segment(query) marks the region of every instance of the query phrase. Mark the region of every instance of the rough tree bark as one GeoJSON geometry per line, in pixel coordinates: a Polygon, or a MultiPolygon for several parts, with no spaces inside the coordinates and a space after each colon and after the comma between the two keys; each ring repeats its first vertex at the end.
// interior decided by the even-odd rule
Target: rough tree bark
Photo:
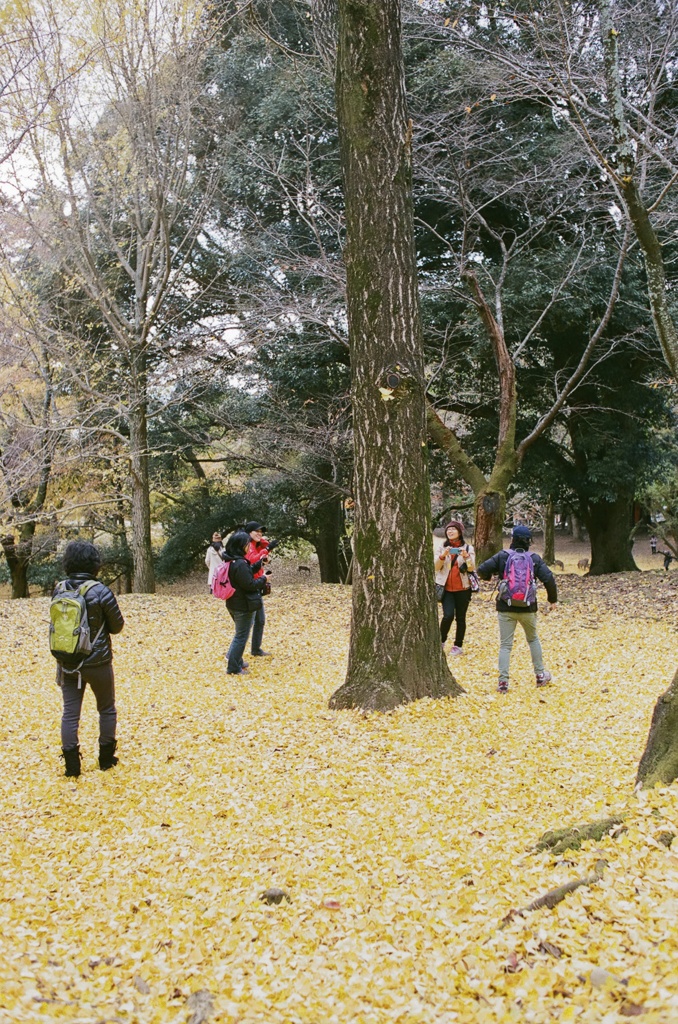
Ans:
{"type": "Polygon", "coordinates": [[[401,36],[401,0],[339,0],[339,43],[337,67],[337,102],[346,207],[347,241],[345,251],[355,457],[355,523],[352,624],[347,680],[331,698],[332,708],[388,709],[419,698],[450,696],[463,692],[451,675],[440,642],[434,592],[433,557],[430,533],[430,498],[426,438],[425,382],[415,260],[411,184],[412,123],[407,116],[401,36]]]}

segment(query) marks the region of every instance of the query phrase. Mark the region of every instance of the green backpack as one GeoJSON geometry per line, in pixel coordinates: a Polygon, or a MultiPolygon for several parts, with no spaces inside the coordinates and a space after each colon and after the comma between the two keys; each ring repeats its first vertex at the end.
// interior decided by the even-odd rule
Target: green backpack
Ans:
{"type": "Polygon", "coordinates": [[[58,583],[50,605],[50,621],[49,636],[51,652],[69,674],[77,674],[80,682],[80,669],[88,654],[90,654],[103,628],[103,622],[93,642],[91,638],[85,596],[87,592],[98,581],[89,579],[74,590],[69,585],[69,580],[58,583]],[[73,660],[79,660],[79,664],[71,666],[73,660]]]}

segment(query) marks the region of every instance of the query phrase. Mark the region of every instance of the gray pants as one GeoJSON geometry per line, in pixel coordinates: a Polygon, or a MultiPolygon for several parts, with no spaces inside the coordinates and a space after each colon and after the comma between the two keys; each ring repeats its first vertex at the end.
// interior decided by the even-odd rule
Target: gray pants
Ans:
{"type": "Polygon", "coordinates": [[[63,673],[61,686],[63,701],[63,711],[61,725],[61,741],[63,750],[72,750],[78,746],[78,731],[83,699],[87,684],[89,684],[95,697],[99,715],[99,745],[109,744],[115,739],[117,719],[113,665],[111,661],[93,668],[84,666],[81,670],[82,687],[78,689],[78,676],[73,674],[63,673]]]}
{"type": "Polygon", "coordinates": [[[499,661],[499,680],[508,682],[509,676],[510,660],[516,627],[519,622],[524,630],[529,647],[535,674],[539,673],[544,671],[542,648],[537,633],[537,612],[532,612],[500,611],[498,615],[500,638],[499,661]]]}

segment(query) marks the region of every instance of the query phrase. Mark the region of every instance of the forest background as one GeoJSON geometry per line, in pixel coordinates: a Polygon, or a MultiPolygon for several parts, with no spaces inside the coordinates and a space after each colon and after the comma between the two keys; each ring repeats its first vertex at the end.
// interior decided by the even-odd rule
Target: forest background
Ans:
{"type": "Polygon", "coordinates": [[[105,578],[120,592],[128,625],[116,645],[121,762],[113,773],[92,772],[93,722],[83,722],[83,778],[62,780],[55,766],[58,692],[43,634],[48,600],[2,602],[1,692],[7,769],[2,778],[1,1020],[260,1021],[585,1021],[617,1024],[630,1016],[664,1024],[676,1018],[676,808],[678,676],[649,712],[674,670],[675,574],[636,573],[632,541],[645,529],[676,554],[676,10],[661,2],[497,4],[340,0],[339,48],[332,2],[245,0],[205,8],[181,3],[17,3],[2,8],[2,286],[0,436],[4,553],[13,597],[52,586],[62,545],[77,532],[105,548],[105,578]],[[515,516],[543,526],[546,560],[554,561],[554,527],[587,532],[594,579],[560,575],[560,610],[539,623],[557,685],[535,691],[526,650],[515,650],[509,709],[495,689],[495,614],[489,593],[472,602],[468,650],[453,679],[437,638],[429,530],[454,512],[473,525],[480,556],[499,545],[515,516]],[[223,678],[224,607],[204,594],[153,596],[157,580],[174,580],[199,564],[210,534],[255,516],[289,544],[314,546],[323,583],[355,581],[350,589],[304,583],[272,593],[267,634],[275,652],[233,688],[223,678]],[[387,360],[376,344],[387,328],[396,344],[422,341],[423,358],[387,360]],[[410,304],[355,302],[394,281],[410,304]],[[354,600],[346,683],[327,702],[346,659],[349,600],[354,600]],[[432,513],[409,465],[432,477],[432,513]],[[399,170],[379,192],[378,177],[394,154],[399,170]],[[393,234],[393,262],[374,255],[393,234]],[[393,513],[393,533],[375,528],[393,513]]]}
{"type": "MultiPolygon", "coordinates": [[[[121,590],[147,591],[198,566],[212,532],[256,516],[282,539],[314,546],[323,583],[349,579],[354,490],[349,352],[342,251],[345,223],[333,81],[333,26],[307,3],[229,2],[204,10],[197,5],[58,5],[7,6],[3,23],[2,232],[0,427],[4,569],[15,598],[54,582],[57,552],[74,533],[89,535],[105,548],[105,576],[121,590]]],[[[646,527],[660,537],[660,548],[677,554],[678,486],[674,384],[662,355],[645,249],[629,217],[610,111],[596,10],[577,4],[496,7],[431,2],[403,4],[404,42],[413,149],[415,226],[425,352],[434,526],[455,513],[474,525],[480,555],[501,543],[502,528],[516,516],[544,529],[547,561],[554,562],[553,523],[590,539],[592,574],[633,570],[633,534],[646,527]]],[[[668,313],[674,296],[677,191],[675,143],[675,13],[669,5],[616,4],[621,84],[640,200],[660,243],[668,313]]]]}

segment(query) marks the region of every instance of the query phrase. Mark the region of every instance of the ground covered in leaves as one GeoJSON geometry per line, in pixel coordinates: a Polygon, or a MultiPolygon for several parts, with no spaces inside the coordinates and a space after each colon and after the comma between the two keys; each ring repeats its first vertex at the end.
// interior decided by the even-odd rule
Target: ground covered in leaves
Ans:
{"type": "Polygon", "coordinates": [[[496,694],[496,616],[486,593],[472,603],[466,655],[453,666],[468,695],[457,700],[421,702],[384,716],[328,711],[326,700],[342,679],[347,649],[350,593],[342,587],[279,588],[269,600],[266,646],[275,656],[251,662],[250,675],[233,680],[225,674],[224,652],[232,633],[223,605],[205,596],[122,597],[128,628],[115,642],[121,764],[108,774],[97,771],[94,700],[87,694],[81,737],[85,770],[79,781],[63,779],[58,754],[59,696],[46,643],[47,600],[0,603],[0,685],[3,768],[0,778],[0,1021],[146,1024],[416,1022],[619,1022],[634,1016],[649,1024],[678,1021],[678,838],[678,785],[633,797],[633,783],[654,703],[676,668],[676,590],[671,575],[644,573],[600,581],[561,577],[563,605],[540,624],[554,687],[535,690],[524,640],[517,638],[509,695],[496,694]],[[615,834],[565,853],[532,852],[544,830],[621,813],[627,816],[615,834]],[[601,879],[572,893],[554,907],[516,914],[541,894],[599,869],[601,879]],[[271,906],[259,898],[270,887],[285,891],[271,906]]]}

